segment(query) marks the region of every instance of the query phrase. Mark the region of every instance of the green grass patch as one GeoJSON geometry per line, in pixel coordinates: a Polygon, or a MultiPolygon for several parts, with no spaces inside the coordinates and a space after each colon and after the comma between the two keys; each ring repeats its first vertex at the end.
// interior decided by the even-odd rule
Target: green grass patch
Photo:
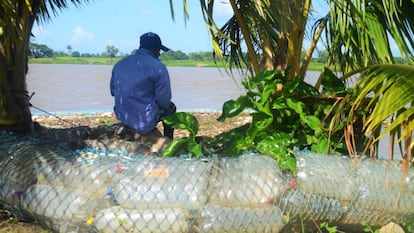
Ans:
{"type": "MultiPolygon", "coordinates": [[[[102,65],[113,65],[123,57],[108,58],[110,57],[54,57],[52,58],[29,58],[29,63],[34,64],[79,64],[102,65]]],[[[214,62],[213,60],[206,61],[184,60],[165,60],[161,61],[167,66],[190,67],[226,67],[226,63],[221,61],[214,62]]],[[[321,63],[311,62],[308,68],[309,71],[322,71],[325,64],[321,63]]]]}
{"type": "Polygon", "coordinates": [[[98,57],[55,57],[51,58],[31,58],[29,59],[29,63],[36,64],[83,64],[102,65],[114,65],[118,60],[119,62],[120,58],[98,57]]]}

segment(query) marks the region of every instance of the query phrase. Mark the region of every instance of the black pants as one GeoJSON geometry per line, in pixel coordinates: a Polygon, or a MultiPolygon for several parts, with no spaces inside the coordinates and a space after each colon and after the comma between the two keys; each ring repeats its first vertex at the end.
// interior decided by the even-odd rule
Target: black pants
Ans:
{"type": "MultiPolygon", "coordinates": [[[[172,101],[167,109],[164,109],[164,111],[161,115],[161,119],[163,117],[169,116],[175,113],[176,111],[176,107],[174,103],[172,101]]],[[[172,140],[173,139],[174,129],[163,122],[162,121],[163,125],[163,132],[164,136],[168,137],[169,138],[172,140]]]]}

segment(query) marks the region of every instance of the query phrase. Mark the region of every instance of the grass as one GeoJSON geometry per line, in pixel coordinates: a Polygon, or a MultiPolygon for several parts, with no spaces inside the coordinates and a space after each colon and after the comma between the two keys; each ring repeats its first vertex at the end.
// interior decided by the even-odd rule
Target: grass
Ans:
{"type": "MultiPolygon", "coordinates": [[[[37,64],[82,64],[103,65],[113,65],[121,59],[121,57],[112,58],[106,57],[54,57],[52,58],[30,58],[28,63],[37,64]]],[[[212,61],[205,61],[183,60],[167,60],[162,62],[167,66],[172,66],[195,67],[224,67],[224,65],[219,62],[217,64],[212,61]]]]}
{"type": "Polygon", "coordinates": [[[83,64],[102,65],[114,65],[118,60],[119,62],[120,58],[98,57],[53,57],[51,58],[29,58],[29,63],[36,64],[83,64]]]}
{"type": "MultiPolygon", "coordinates": [[[[113,65],[123,57],[108,58],[110,57],[53,57],[51,58],[29,58],[29,63],[34,64],[79,64],[100,65],[113,65]]],[[[221,62],[220,61],[216,63],[212,60],[208,61],[180,60],[166,60],[162,62],[167,66],[195,67],[226,67],[226,64],[221,62]]],[[[322,63],[310,62],[308,69],[310,71],[321,71],[325,65],[322,63]]]]}

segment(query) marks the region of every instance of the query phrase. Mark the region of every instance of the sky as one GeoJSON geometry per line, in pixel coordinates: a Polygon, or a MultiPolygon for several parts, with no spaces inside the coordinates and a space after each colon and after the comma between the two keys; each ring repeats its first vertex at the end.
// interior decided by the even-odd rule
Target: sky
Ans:
{"type": "MultiPolygon", "coordinates": [[[[182,0],[173,0],[175,13],[174,21],[171,15],[169,1],[165,0],[124,0],[120,1],[108,0],[90,0],[90,3],[83,3],[77,7],[73,5],[60,11],[50,21],[35,23],[32,32],[36,36],[30,40],[34,43],[44,44],[55,51],[68,52],[67,47],[71,46],[73,51],[77,51],[81,53],[104,53],[108,45],[112,45],[119,49],[121,55],[130,53],[139,47],[139,36],[150,31],[159,34],[164,45],[173,50],[187,53],[194,52],[212,51],[212,44],[203,17],[198,0],[187,0],[190,17],[185,23],[182,0]]],[[[232,15],[231,7],[227,0],[215,1],[214,17],[219,26],[228,20],[232,15]]],[[[315,5],[313,15],[324,15],[327,9],[322,0],[314,0],[315,5]]],[[[393,43],[391,49],[398,54],[400,54],[393,43]]],[[[304,43],[305,49],[309,40],[305,39],[304,43]]]]}
{"type": "MultiPolygon", "coordinates": [[[[163,44],[173,50],[188,53],[193,52],[212,51],[212,44],[202,15],[199,1],[193,0],[187,1],[189,8],[189,19],[185,24],[182,0],[174,0],[175,20],[172,19],[169,2],[165,0],[124,0],[120,1],[108,0],[92,0],[88,3],[83,3],[77,7],[71,4],[69,8],[65,8],[50,20],[46,22],[35,23],[32,32],[34,36],[30,42],[46,45],[53,50],[67,52],[67,45],[71,46],[73,51],[77,51],[81,53],[101,53],[106,51],[106,46],[112,45],[119,49],[120,53],[129,53],[139,47],[139,35],[148,32],[155,32],[160,36],[163,44]]],[[[218,21],[225,22],[232,14],[230,5],[225,0],[216,2],[215,16],[218,21]]]]}

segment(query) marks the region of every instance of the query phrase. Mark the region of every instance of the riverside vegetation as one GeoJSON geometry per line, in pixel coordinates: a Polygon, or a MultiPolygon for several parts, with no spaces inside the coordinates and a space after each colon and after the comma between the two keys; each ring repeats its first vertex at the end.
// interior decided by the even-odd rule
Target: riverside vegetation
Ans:
{"type": "MultiPolygon", "coordinates": [[[[113,57],[115,58],[107,57],[80,57],[60,56],[57,57],[32,58],[29,58],[29,63],[36,64],[78,64],[101,65],[113,65],[123,57],[113,57]]],[[[162,62],[167,66],[172,66],[195,67],[227,67],[226,63],[222,62],[223,61],[205,60],[200,61],[194,60],[164,60],[163,58],[162,62]]],[[[322,71],[324,67],[324,63],[315,62],[311,62],[309,66],[309,71],[322,71]]]]}

